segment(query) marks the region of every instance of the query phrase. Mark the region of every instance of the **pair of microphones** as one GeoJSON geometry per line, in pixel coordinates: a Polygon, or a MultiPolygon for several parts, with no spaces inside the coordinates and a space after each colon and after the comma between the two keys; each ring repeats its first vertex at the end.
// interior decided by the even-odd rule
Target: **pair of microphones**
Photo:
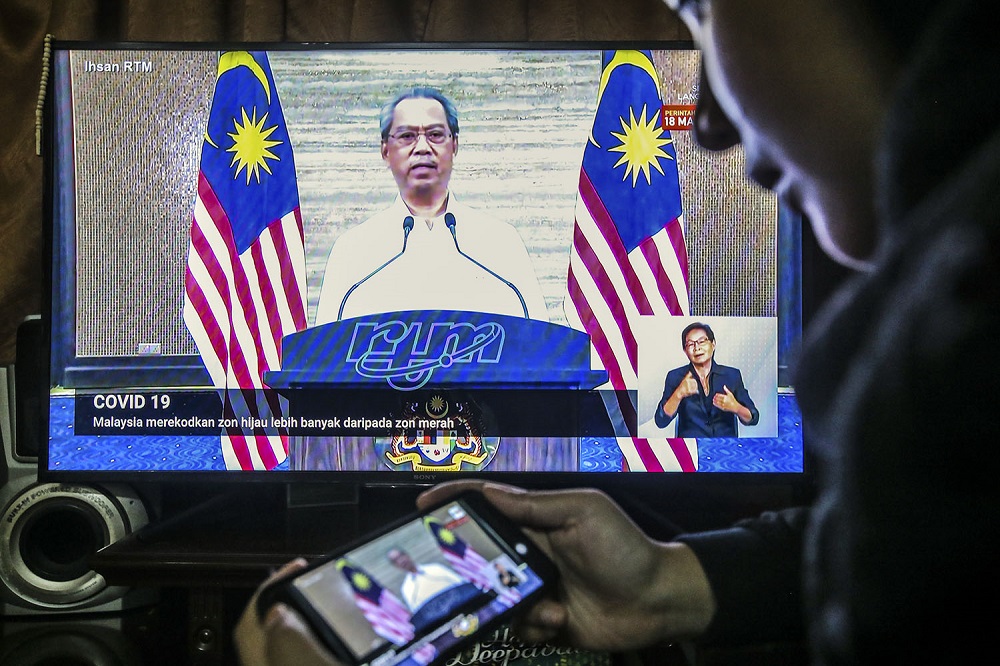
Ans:
{"type": "MultiPolygon", "coordinates": [[[[444,217],[445,223],[453,238],[456,249],[459,254],[509,287],[517,297],[522,308],[524,318],[529,318],[528,310],[524,299],[521,293],[515,285],[475,259],[464,252],[459,245],[456,232],[457,220],[453,213],[447,212],[444,217]]],[[[337,321],[341,320],[348,299],[355,290],[390,264],[401,257],[406,250],[408,237],[414,226],[414,216],[408,215],[403,220],[403,230],[404,236],[401,250],[395,255],[350,287],[342,299],[338,312],[337,321]]]]}

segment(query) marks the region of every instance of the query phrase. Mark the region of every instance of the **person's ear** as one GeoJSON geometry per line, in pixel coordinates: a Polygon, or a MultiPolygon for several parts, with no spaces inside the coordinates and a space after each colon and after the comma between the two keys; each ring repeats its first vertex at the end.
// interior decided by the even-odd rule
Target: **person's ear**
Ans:
{"type": "Polygon", "coordinates": [[[384,162],[388,162],[388,142],[385,140],[381,140],[381,148],[380,150],[381,156],[384,162]]]}
{"type": "Polygon", "coordinates": [[[459,145],[458,136],[454,134],[453,139],[453,156],[457,154],[459,145]]]}

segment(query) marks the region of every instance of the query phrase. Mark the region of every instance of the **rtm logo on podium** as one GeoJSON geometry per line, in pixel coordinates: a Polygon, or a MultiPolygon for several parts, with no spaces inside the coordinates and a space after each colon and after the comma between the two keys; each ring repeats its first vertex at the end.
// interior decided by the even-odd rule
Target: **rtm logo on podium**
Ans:
{"type": "Polygon", "coordinates": [[[394,320],[386,322],[360,322],[356,323],[346,361],[354,364],[357,373],[365,378],[385,380],[395,390],[408,391],[420,389],[428,383],[436,370],[449,368],[457,364],[497,364],[502,354],[505,337],[504,327],[496,322],[473,324],[465,322],[437,322],[429,324],[394,320]]]}

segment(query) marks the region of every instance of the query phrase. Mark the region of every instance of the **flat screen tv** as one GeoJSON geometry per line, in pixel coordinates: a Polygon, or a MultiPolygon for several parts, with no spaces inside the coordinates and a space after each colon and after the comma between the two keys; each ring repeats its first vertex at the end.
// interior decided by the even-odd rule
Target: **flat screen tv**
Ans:
{"type": "Polygon", "coordinates": [[[537,486],[592,485],[627,488],[797,482],[808,472],[798,411],[786,370],[802,331],[801,219],[744,178],[742,152],[706,153],[692,139],[692,118],[698,95],[699,53],[689,44],[285,44],[275,45],[54,43],[45,112],[49,241],[47,329],[50,385],[40,474],[55,481],[254,481],[419,484],[472,475],[537,486]],[[719,382],[689,398],[703,416],[659,418],[668,372],[703,362],[709,349],[719,382]],[[718,431],[709,414],[730,399],[718,431]]]}

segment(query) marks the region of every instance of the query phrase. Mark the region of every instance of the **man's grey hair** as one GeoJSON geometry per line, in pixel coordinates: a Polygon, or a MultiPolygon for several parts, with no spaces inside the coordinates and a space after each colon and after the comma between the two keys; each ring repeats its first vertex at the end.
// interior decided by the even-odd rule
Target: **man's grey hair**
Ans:
{"type": "Polygon", "coordinates": [[[382,141],[387,141],[395,109],[400,102],[406,99],[432,99],[438,101],[443,106],[449,129],[453,137],[457,138],[459,131],[458,113],[452,101],[440,91],[434,87],[419,86],[403,91],[381,109],[380,116],[380,129],[382,141]]]}

